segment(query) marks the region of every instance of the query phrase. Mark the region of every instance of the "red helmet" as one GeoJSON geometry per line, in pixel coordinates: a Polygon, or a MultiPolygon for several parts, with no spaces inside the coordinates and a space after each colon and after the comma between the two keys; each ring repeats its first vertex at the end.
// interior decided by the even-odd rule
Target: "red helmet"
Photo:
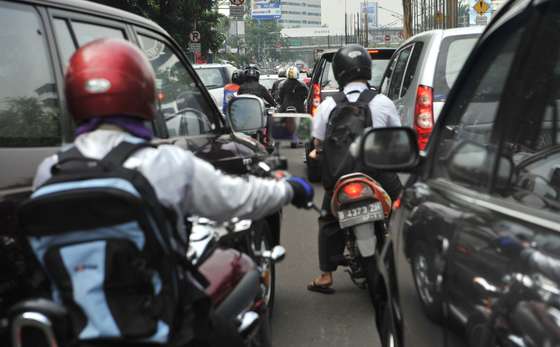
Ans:
{"type": "Polygon", "coordinates": [[[131,116],[149,120],[154,118],[156,111],[155,75],[149,62],[141,50],[132,44],[122,39],[100,39],[92,42],[78,49],[71,58],[65,77],[65,93],[69,112],[78,123],[89,118],[109,116],[131,116]]]}

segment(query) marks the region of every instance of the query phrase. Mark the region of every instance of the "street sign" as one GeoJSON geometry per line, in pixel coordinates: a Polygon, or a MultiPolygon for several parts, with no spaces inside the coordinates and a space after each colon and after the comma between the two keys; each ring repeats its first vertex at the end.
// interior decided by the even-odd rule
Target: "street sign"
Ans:
{"type": "Polygon", "coordinates": [[[483,26],[488,24],[488,18],[485,16],[476,16],[475,23],[476,25],[483,26]]]}
{"type": "Polygon", "coordinates": [[[236,6],[240,6],[244,4],[245,0],[230,0],[230,2],[231,4],[236,6]]]}
{"type": "Polygon", "coordinates": [[[391,41],[391,36],[389,35],[385,35],[384,37],[384,41],[387,42],[391,41]]]}
{"type": "Polygon", "coordinates": [[[192,31],[194,32],[191,32],[189,36],[190,36],[190,42],[195,43],[199,43],[201,38],[200,32],[196,31],[192,31]]]}
{"type": "Polygon", "coordinates": [[[486,1],[482,0],[478,0],[473,7],[476,12],[481,16],[483,16],[485,13],[489,11],[490,7],[490,6],[486,1]]]}
{"type": "Polygon", "coordinates": [[[189,50],[192,52],[200,52],[201,50],[201,43],[190,43],[189,46],[189,50]]]}
{"type": "Polygon", "coordinates": [[[230,13],[230,17],[232,17],[232,19],[243,19],[244,14],[245,10],[244,6],[235,6],[233,5],[229,7],[230,13]]]}

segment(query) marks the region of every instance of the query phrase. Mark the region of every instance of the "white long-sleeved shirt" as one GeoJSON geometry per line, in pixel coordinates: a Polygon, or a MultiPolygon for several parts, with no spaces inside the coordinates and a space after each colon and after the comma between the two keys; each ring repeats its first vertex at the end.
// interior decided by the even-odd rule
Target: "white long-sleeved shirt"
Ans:
{"type": "MultiPolygon", "coordinates": [[[[393,102],[384,95],[378,94],[369,104],[371,112],[373,128],[394,127],[401,126],[400,118],[397,110],[393,102]]],[[[325,137],[327,124],[331,113],[337,105],[332,97],[328,97],[321,103],[313,120],[313,129],[312,134],[314,138],[323,141],[325,137]]],[[[368,88],[367,83],[357,82],[353,82],[348,84],[344,87],[343,91],[347,96],[348,101],[355,102],[359,97],[361,92],[368,88]]]]}
{"type": "MultiPolygon", "coordinates": [[[[210,164],[196,157],[192,153],[172,145],[160,145],[159,147],[142,149],[132,155],[123,165],[127,168],[139,170],[152,185],[160,202],[166,207],[174,209],[181,224],[184,216],[191,215],[205,217],[218,222],[230,220],[235,217],[242,219],[258,219],[275,212],[292,200],[293,192],[288,183],[251,177],[243,178],[226,175],[217,170],[210,164]]],[[[123,131],[109,127],[103,128],[78,136],[74,144],[84,156],[100,160],[113,148],[123,141],[136,143],[142,140],[123,131]]],[[[34,182],[36,188],[50,178],[51,167],[59,160],[55,155],[44,160],[39,167],[34,182]]]]}

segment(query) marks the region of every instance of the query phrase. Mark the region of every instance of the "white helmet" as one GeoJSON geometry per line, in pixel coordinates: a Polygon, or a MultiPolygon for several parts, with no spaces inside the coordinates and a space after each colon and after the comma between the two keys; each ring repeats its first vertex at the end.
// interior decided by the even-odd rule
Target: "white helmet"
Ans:
{"type": "Polygon", "coordinates": [[[290,79],[299,79],[299,71],[297,67],[295,66],[290,66],[287,70],[287,78],[290,79]]]}

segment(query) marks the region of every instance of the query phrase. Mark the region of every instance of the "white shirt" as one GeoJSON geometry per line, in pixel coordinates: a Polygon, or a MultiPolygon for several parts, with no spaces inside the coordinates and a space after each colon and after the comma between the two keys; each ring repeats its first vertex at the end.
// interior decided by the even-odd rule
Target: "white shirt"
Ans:
{"type": "MultiPolygon", "coordinates": [[[[235,217],[242,219],[259,219],[276,211],[291,201],[293,194],[291,187],[285,182],[261,179],[251,176],[244,178],[225,175],[218,171],[210,164],[198,158],[191,153],[173,145],[161,145],[156,148],[140,149],[123,163],[126,168],[139,170],[153,187],[160,202],[165,206],[174,209],[178,216],[179,227],[182,222],[182,217],[186,215],[194,215],[220,222],[229,220],[235,217]]],[[[100,160],[113,148],[123,141],[136,143],[142,140],[120,130],[99,129],[80,135],[75,140],[74,144],[84,156],[100,160]]],[[[50,170],[59,158],[55,155],[44,160],[39,167],[34,182],[35,188],[51,177],[50,170]]]]}
{"type": "MultiPolygon", "coordinates": [[[[389,98],[379,93],[369,104],[371,112],[373,128],[394,127],[401,126],[400,117],[394,104],[389,98]]],[[[332,97],[328,97],[321,103],[313,120],[313,137],[322,141],[324,140],[329,116],[337,104],[332,97]]],[[[368,88],[367,84],[360,82],[351,82],[344,87],[343,92],[347,95],[347,99],[351,102],[355,102],[359,97],[361,92],[368,88]]]]}

